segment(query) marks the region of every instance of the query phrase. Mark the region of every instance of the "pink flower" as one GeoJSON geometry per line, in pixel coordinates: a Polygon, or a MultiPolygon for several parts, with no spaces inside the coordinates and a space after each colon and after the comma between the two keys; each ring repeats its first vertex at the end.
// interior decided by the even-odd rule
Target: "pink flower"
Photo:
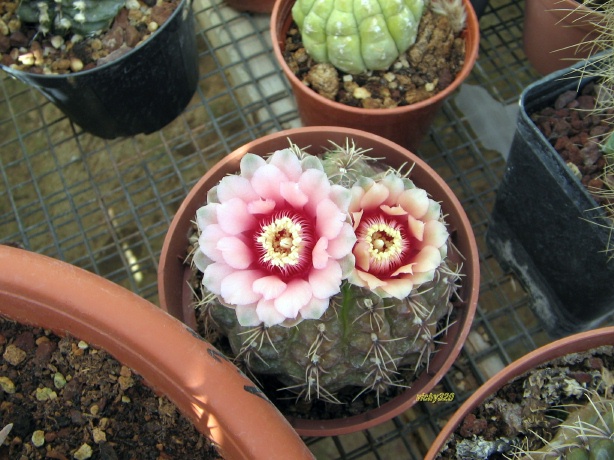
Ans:
{"type": "Polygon", "coordinates": [[[241,159],[240,174],[225,177],[208,194],[208,204],[197,211],[197,224],[201,232],[194,262],[203,273],[203,284],[206,289],[219,296],[224,303],[235,309],[239,323],[243,326],[272,325],[293,325],[304,319],[319,319],[328,306],[330,297],[340,292],[340,285],[354,266],[352,251],[356,238],[346,216],[351,194],[348,189],[330,183],[318,158],[308,155],[299,159],[292,149],[285,149],[276,152],[266,160],[254,154],[247,154],[241,159]]]}
{"type": "Polygon", "coordinates": [[[356,260],[355,268],[348,278],[349,283],[367,288],[382,297],[394,297],[400,299],[407,297],[414,287],[433,279],[436,270],[446,256],[448,232],[442,220],[440,205],[428,197],[426,191],[414,186],[410,180],[404,179],[393,173],[387,173],[379,182],[369,178],[361,178],[352,189],[352,197],[349,209],[357,239],[353,252],[356,260]]]}

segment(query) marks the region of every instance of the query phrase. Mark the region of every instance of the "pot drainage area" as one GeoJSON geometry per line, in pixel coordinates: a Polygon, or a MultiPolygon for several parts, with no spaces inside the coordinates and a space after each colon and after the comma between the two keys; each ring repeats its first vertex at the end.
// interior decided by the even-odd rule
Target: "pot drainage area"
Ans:
{"type": "MultiPolygon", "coordinates": [[[[273,60],[269,35],[269,15],[239,14],[219,0],[193,1],[200,58],[200,78],[197,92],[183,114],[165,128],[153,134],[106,141],[83,132],[40,94],[3,73],[0,82],[0,242],[20,244],[27,249],[72,263],[111,280],[157,303],[156,268],[164,237],[175,211],[194,183],[223,156],[251,140],[276,131],[301,125],[290,88],[273,60]]],[[[503,270],[485,245],[485,235],[498,184],[505,168],[505,156],[515,129],[518,96],[526,85],[540,78],[528,63],[522,50],[523,0],[491,0],[480,21],[481,39],[479,60],[467,82],[444,105],[418,152],[453,188],[469,215],[479,244],[482,281],[478,309],[472,330],[459,359],[434,392],[455,393],[453,403],[419,403],[406,413],[372,430],[337,437],[305,439],[318,459],[421,459],[450,414],[484,381],[512,361],[551,340],[530,310],[530,299],[514,276],[503,270]],[[491,129],[473,129],[491,123],[491,129]]]]}

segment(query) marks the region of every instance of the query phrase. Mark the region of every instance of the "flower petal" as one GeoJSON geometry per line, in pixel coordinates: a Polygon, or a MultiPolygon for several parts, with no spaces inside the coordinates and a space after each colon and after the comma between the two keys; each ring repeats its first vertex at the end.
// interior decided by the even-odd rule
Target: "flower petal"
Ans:
{"type": "Polygon", "coordinates": [[[356,242],[356,236],[350,224],[344,223],[338,237],[328,241],[327,252],[332,258],[337,259],[344,257],[351,252],[356,242]]]}
{"type": "Polygon", "coordinates": [[[389,195],[389,191],[387,187],[380,183],[374,183],[365,193],[360,202],[360,208],[368,210],[375,209],[385,202],[389,195]]]}
{"type": "Polygon", "coordinates": [[[423,241],[424,233],[425,223],[421,220],[416,219],[410,214],[407,215],[408,226],[411,233],[413,237],[419,241],[423,241]]]}
{"type": "Polygon", "coordinates": [[[426,246],[415,256],[414,260],[415,264],[413,268],[414,272],[425,272],[429,271],[434,270],[441,264],[441,256],[440,251],[436,248],[432,246],[426,246]]]}
{"type": "Polygon", "coordinates": [[[252,186],[259,196],[265,199],[270,199],[278,203],[282,203],[283,198],[280,193],[280,184],[288,181],[287,176],[275,165],[266,164],[255,171],[251,180],[252,186]]]}
{"type": "Polygon", "coordinates": [[[268,200],[259,199],[249,202],[247,205],[247,209],[249,213],[254,215],[261,214],[267,214],[271,212],[275,208],[276,204],[273,200],[268,199],[268,200]]]}
{"type": "Polygon", "coordinates": [[[216,207],[220,205],[217,203],[211,203],[198,209],[196,213],[196,222],[199,228],[202,229],[206,228],[208,225],[217,224],[217,212],[216,207]]]}
{"type": "Polygon", "coordinates": [[[325,268],[328,261],[330,257],[327,251],[329,240],[323,237],[318,240],[312,251],[312,263],[313,267],[317,269],[321,269],[325,268]]]}
{"type": "Polygon", "coordinates": [[[232,235],[236,235],[245,231],[253,227],[256,222],[255,218],[247,212],[247,204],[242,200],[238,198],[234,198],[221,204],[217,207],[217,219],[220,226],[225,232],[232,235]]]}
{"type": "Polygon", "coordinates": [[[343,226],[346,216],[330,199],[324,199],[318,204],[316,212],[316,231],[318,235],[323,236],[329,239],[332,239],[338,236],[343,226]]]}
{"type": "Polygon", "coordinates": [[[254,173],[260,168],[266,164],[266,161],[261,156],[250,153],[246,153],[242,158],[240,162],[240,166],[241,176],[246,178],[250,181],[254,173]]]}
{"type": "Polygon", "coordinates": [[[449,235],[448,231],[446,227],[443,223],[436,220],[431,220],[433,221],[428,221],[425,225],[425,235],[423,241],[424,245],[430,245],[439,248],[444,245],[447,240],[449,235]]]}
{"type": "Polygon", "coordinates": [[[294,182],[285,182],[280,185],[280,192],[282,197],[293,207],[297,209],[301,209],[309,201],[309,197],[304,193],[300,190],[298,183],[294,182]]]}
{"type": "Polygon", "coordinates": [[[368,271],[370,267],[370,256],[369,251],[370,247],[369,243],[363,241],[359,241],[353,249],[353,253],[355,257],[355,262],[357,267],[364,271],[368,271]]]}
{"type": "Polygon", "coordinates": [[[297,182],[302,174],[302,168],[301,163],[296,154],[291,149],[287,148],[281,150],[275,151],[268,160],[268,163],[277,167],[284,173],[289,180],[297,182]]]}
{"type": "Polygon", "coordinates": [[[329,196],[331,185],[328,178],[324,172],[316,169],[309,169],[304,171],[299,180],[299,187],[309,198],[309,202],[306,204],[305,209],[308,213],[314,214],[320,201],[321,201],[329,196]]]}
{"type": "Polygon", "coordinates": [[[203,277],[202,284],[207,290],[216,295],[221,295],[221,285],[224,279],[235,271],[233,269],[224,263],[215,262],[207,266],[203,271],[203,277]]]}
{"type": "Polygon", "coordinates": [[[286,320],[286,317],[275,309],[274,301],[265,299],[261,299],[258,303],[255,311],[259,320],[266,326],[269,327],[280,324],[286,320]]]}
{"type": "Polygon", "coordinates": [[[307,305],[300,309],[300,313],[303,319],[313,319],[315,320],[320,319],[329,306],[330,300],[328,299],[319,299],[314,297],[307,305]]]}
{"type": "Polygon", "coordinates": [[[223,178],[217,186],[217,195],[220,202],[227,201],[234,198],[238,198],[247,202],[257,199],[258,196],[252,187],[250,182],[247,178],[236,175],[230,175],[223,178]]]}
{"type": "Polygon", "coordinates": [[[251,265],[254,260],[254,254],[252,250],[244,241],[236,237],[232,236],[222,238],[219,240],[216,246],[221,252],[227,265],[236,269],[246,269],[251,265]]]}
{"type": "Polygon", "coordinates": [[[430,201],[425,190],[418,188],[412,188],[404,191],[399,197],[398,203],[415,218],[418,219],[423,218],[429,208],[429,203],[430,201]]]}
{"type": "Polygon", "coordinates": [[[252,287],[254,282],[263,275],[259,270],[241,270],[239,271],[234,271],[223,279],[220,286],[220,295],[225,302],[234,305],[246,305],[255,303],[259,301],[262,296],[254,291],[252,287]]]}
{"type": "Polygon", "coordinates": [[[257,280],[253,284],[253,291],[262,295],[263,299],[268,300],[272,300],[278,297],[286,288],[286,283],[276,276],[273,275],[269,276],[265,276],[257,280]]]}
{"type": "Polygon", "coordinates": [[[340,292],[340,286],[342,278],[342,271],[340,266],[335,260],[329,260],[329,261],[325,268],[321,270],[312,270],[309,275],[309,281],[314,297],[322,299],[330,297],[340,292]]]}
{"type": "Polygon", "coordinates": [[[228,236],[218,224],[205,226],[202,230],[198,242],[200,250],[213,261],[221,262],[224,260],[222,252],[217,247],[217,242],[222,238],[228,236]]]}
{"type": "Polygon", "coordinates": [[[260,319],[257,313],[256,307],[253,305],[239,305],[235,307],[235,310],[239,324],[244,327],[252,327],[260,325],[262,321],[260,319]]]}
{"type": "Polygon", "coordinates": [[[307,281],[300,279],[293,279],[287,286],[286,290],[274,301],[276,309],[287,318],[296,318],[301,308],[308,304],[312,297],[312,290],[310,285],[307,281]]]}
{"type": "Polygon", "coordinates": [[[398,198],[405,188],[402,178],[395,174],[387,174],[381,179],[381,183],[386,186],[389,191],[389,195],[385,203],[390,206],[397,204],[398,198]]]}
{"type": "Polygon", "coordinates": [[[411,279],[404,279],[394,279],[388,280],[386,284],[381,287],[384,292],[390,296],[399,299],[404,299],[410,294],[413,289],[413,283],[411,279]]]}

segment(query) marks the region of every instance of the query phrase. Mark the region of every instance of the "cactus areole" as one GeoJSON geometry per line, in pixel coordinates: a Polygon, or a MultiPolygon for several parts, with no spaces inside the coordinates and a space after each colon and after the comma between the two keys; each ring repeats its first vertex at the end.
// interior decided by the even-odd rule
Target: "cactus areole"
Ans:
{"type": "Polygon", "coordinates": [[[424,6],[425,0],[297,0],[292,10],[292,16],[300,30],[305,48],[311,57],[319,63],[330,63],[340,70],[350,74],[357,74],[370,70],[385,70],[415,42],[424,6]]]}

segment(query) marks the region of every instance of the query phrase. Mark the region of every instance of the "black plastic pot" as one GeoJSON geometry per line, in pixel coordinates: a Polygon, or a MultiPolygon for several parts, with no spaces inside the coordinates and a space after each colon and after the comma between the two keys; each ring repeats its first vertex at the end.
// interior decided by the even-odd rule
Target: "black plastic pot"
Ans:
{"type": "Polygon", "coordinates": [[[64,75],[37,75],[1,66],[3,70],[25,83],[34,87],[48,98],[74,122],[90,133],[107,139],[157,131],[177,117],[190,101],[196,89],[198,79],[197,50],[191,0],[183,0],[174,13],[155,34],[121,58],[90,70],[64,75]]]}
{"type": "MultiPolygon", "coordinates": [[[[553,73],[527,87],[522,93],[516,133],[510,151],[504,176],[498,191],[487,236],[488,245],[505,268],[512,269],[531,295],[534,310],[551,336],[558,337],[593,327],[614,310],[614,260],[608,262],[608,255],[604,252],[608,242],[608,230],[596,224],[604,222],[605,214],[580,182],[570,171],[558,154],[530,118],[530,114],[546,106],[551,106],[558,95],[564,91],[578,89],[581,63],[573,67],[553,73]]],[[[582,79],[581,87],[591,80],[582,79]]]]}

